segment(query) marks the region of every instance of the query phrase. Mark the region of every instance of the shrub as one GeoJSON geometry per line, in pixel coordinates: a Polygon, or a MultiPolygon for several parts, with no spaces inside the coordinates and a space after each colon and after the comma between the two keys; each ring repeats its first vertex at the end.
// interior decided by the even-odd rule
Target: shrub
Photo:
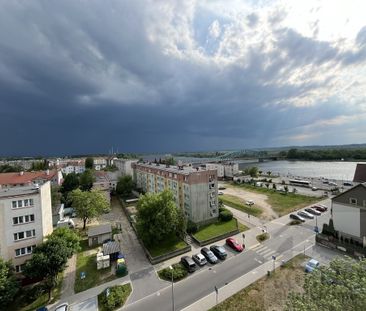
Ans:
{"type": "Polygon", "coordinates": [[[293,220],[288,224],[291,225],[297,225],[301,224],[301,221],[299,220],[293,220]]]}
{"type": "Polygon", "coordinates": [[[103,310],[112,311],[123,305],[129,295],[131,291],[131,287],[129,283],[126,285],[116,286],[112,287],[108,290],[110,290],[108,297],[107,298],[105,292],[101,293],[103,294],[98,295],[98,299],[101,305],[103,310]]]}
{"type": "Polygon", "coordinates": [[[189,220],[188,219],[187,226],[187,230],[186,228],[187,233],[192,234],[196,233],[198,230],[198,225],[195,223],[189,220]]]}
{"type": "Polygon", "coordinates": [[[233,218],[233,214],[228,210],[224,210],[226,211],[222,211],[219,213],[219,217],[221,221],[225,222],[229,221],[233,218]]]}
{"type": "Polygon", "coordinates": [[[172,265],[173,269],[172,271],[169,267],[162,270],[158,272],[159,277],[165,280],[166,280],[170,281],[172,277],[172,272],[173,274],[173,281],[177,281],[182,279],[187,276],[188,272],[187,271],[181,263],[177,263],[177,264],[172,265]]]}
{"type": "Polygon", "coordinates": [[[264,233],[260,234],[256,237],[259,242],[262,242],[269,238],[269,237],[268,233],[264,233]]]}

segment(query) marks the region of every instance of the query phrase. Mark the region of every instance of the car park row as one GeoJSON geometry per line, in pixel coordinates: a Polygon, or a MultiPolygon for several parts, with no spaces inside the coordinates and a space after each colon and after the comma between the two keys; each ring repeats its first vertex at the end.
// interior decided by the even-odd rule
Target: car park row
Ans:
{"type": "Polygon", "coordinates": [[[298,211],[297,214],[292,213],[292,214],[289,215],[290,218],[294,220],[298,220],[302,222],[305,222],[306,219],[314,219],[314,216],[320,216],[322,213],[327,211],[328,209],[328,207],[324,205],[320,204],[316,204],[318,205],[315,205],[310,208],[306,208],[302,211],[298,211]]]}
{"type": "MultiPolygon", "coordinates": [[[[196,266],[201,267],[207,264],[208,261],[211,264],[217,264],[219,261],[219,259],[223,261],[227,258],[227,252],[223,246],[213,245],[209,248],[205,247],[202,248],[200,253],[193,255],[192,257],[186,256],[181,257],[181,264],[186,268],[188,272],[192,273],[198,268],[196,266]]],[[[240,244],[233,238],[227,238],[226,241],[226,245],[232,249],[237,252],[242,252],[246,246],[240,244]]]]}

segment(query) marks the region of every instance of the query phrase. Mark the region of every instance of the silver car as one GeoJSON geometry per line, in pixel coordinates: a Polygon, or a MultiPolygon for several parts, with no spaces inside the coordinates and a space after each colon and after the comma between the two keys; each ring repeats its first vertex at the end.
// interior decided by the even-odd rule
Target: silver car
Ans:
{"type": "Polygon", "coordinates": [[[301,211],[297,212],[298,215],[302,217],[310,219],[314,219],[314,216],[306,211],[301,211]]]}

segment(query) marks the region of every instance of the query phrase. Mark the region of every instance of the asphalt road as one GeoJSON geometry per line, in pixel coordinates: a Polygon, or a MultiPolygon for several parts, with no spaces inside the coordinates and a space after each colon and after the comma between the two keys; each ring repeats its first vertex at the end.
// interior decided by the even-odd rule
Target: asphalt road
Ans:
{"type": "MultiPolygon", "coordinates": [[[[288,218],[283,218],[278,221],[274,221],[267,226],[272,238],[252,250],[247,250],[240,254],[235,254],[231,251],[227,259],[214,266],[210,265],[205,268],[195,272],[186,279],[174,284],[174,288],[175,310],[181,310],[196,301],[214,291],[214,285],[219,288],[258,267],[264,263],[272,260],[272,255],[277,257],[286,252],[288,253],[295,248],[299,249],[302,245],[307,246],[314,244],[314,220],[309,220],[305,223],[299,226],[288,226],[283,224],[289,222],[288,218]]],[[[144,310],[157,311],[165,311],[172,310],[172,298],[171,285],[167,281],[167,286],[159,291],[125,306],[123,310],[136,311],[144,310]]],[[[321,228],[323,222],[329,220],[329,211],[318,218],[318,224],[321,228]]]]}

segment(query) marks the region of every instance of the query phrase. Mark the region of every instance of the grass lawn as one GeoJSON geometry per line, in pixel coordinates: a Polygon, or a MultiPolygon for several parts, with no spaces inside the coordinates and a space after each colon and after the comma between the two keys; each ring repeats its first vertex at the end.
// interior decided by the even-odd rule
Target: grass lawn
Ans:
{"type": "Polygon", "coordinates": [[[227,195],[221,195],[220,198],[223,202],[226,205],[239,210],[254,216],[259,216],[262,212],[262,210],[258,207],[254,205],[250,206],[244,204],[243,200],[235,196],[226,194],[227,195]]]}
{"type": "Polygon", "coordinates": [[[225,222],[219,221],[215,223],[205,226],[201,228],[193,235],[196,239],[200,241],[204,241],[208,239],[213,238],[217,236],[222,235],[228,232],[236,230],[238,228],[237,225],[236,219],[233,218],[232,220],[225,222]]]}
{"type": "Polygon", "coordinates": [[[57,283],[52,292],[52,297],[50,302],[48,302],[48,292],[46,292],[41,295],[36,299],[32,299],[32,289],[29,287],[21,290],[20,294],[17,297],[15,302],[5,310],[31,311],[33,311],[43,306],[53,303],[60,299],[63,277],[63,273],[60,273],[58,277],[57,283]]]}
{"type": "Polygon", "coordinates": [[[117,278],[115,275],[111,275],[111,267],[99,270],[97,270],[96,259],[96,254],[87,255],[87,252],[82,251],[77,254],[76,270],[76,274],[74,287],[75,293],[80,292],[117,278]],[[86,276],[84,279],[80,280],[80,273],[85,271],[86,276]]]}
{"type": "Polygon", "coordinates": [[[305,275],[304,268],[301,264],[305,261],[306,257],[303,255],[298,255],[282,267],[276,269],[275,273],[272,273],[270,277],[266,276],[237,293],[211,309],[211,311],[234,311],[238,310],[253,311],[262,311],[283,310],[289,293],[293,291],[301,293],[304,282],[305,275]]]}
{"type": "Polygon", "coordinates": [[[250,228],[246,226],[238,221],[238,228],[240,232],[243,232],[249,229],[250,228]]]}
{"type": "Polygon", "coordinates": [[[103,311],[109,311],[114,310],[123,306],[124,305],[132,290],[131,285],[129,282],[128,284],[120,285],[111,287],[109,296],[106,299],[105,292],[106,291],[104,291],[98,295],[98,310],[103,311]]]}
{"type": "Polygon", "coordinates": [[[172,236],[168,239],[163,240],[165,241],[158,243],[160,244],[148,247],[147,247],[152,257],[156,257],[177,250],[181,249],[187,246],[186,242],[175,236],[172,236]]]}
{"type": "Polygon", "coordinates": [[[251,185],[245,184],[238,185],[232,184],[237,187],[244,188],[247,190],[267,195],[268,199],[267,200],[268,204],[270,204],[275,212],[280,216],[282,216],[306,206],[321,200],[321,198],[291,193],[283,194],[285,193],[280,193],[272,189],[268,189],[263,187],[256,187],[251,185]]]}

